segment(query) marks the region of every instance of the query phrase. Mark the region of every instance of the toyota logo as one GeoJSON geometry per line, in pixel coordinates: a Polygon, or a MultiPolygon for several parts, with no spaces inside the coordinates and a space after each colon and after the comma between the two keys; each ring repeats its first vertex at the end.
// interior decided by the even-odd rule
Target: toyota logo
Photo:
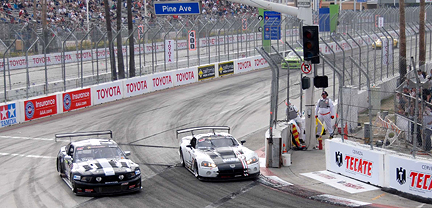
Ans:
{"type": "Polygon", "coordinates": [[[230,164],[230,166],[231,168],[235,168],[235,164],[230,164]]]}

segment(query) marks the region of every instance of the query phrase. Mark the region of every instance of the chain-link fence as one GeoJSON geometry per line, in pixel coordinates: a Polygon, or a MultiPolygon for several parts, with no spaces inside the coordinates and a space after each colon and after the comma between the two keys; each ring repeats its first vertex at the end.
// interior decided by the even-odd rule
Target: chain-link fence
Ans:
{"type": "MultiPolygon", "coordinates": [[[[407,95],[400,94],[399,71],[399,9],[383,8],[359,12],[343,10],[336,16],[314,14],[316,21],[327,25],[325,19],[337,19],[336,31],[320,31],[322,63],[316,67],[317,75],[325,75],[329,77],[329,92],[337,100],[344,95],[344,102],[338,103],[345,116],[337,120],[338,132],[352,138],[364,138],[358,135],[358,126],[369,120],[369,111],[372,112],[372,126],[375,132],[377,127],[387,129],[390,125],[383,122],[376,124],[379,119],[386,121],[381,112],[386,111],[395,118],[404,117],[397,113],[399,108],[395,100],[407,95]],[[338,87],[340,82],[343,87],[340,94],[338,87]],[[342,76],[339,80],[338,73],[342,76]]],[[[134,62],[137,76],[195,66],[259,55],[255,49],[263,47],[262,34],[263,25],[270,25],[282,30],[279,40],[271,40],[271,48],[265,48],[268,52],[276,51],[283,56],[301,46],[299,34],[303,22],[296,17],[283,15],[280,22],[276,24],[258,18],[258,14],[243,14],[234,16],[204,15],[179,18],[158,17],[135,22],[132,36],[130,36],[126,25],[122,25],[120,30],[112,28],[114,47],[118,38],[122,39],[123,49],[114,51],[123,52],[125,67],[116,71],[123,70],[129,79],[129,41],[134,40],[134,62]],[[168,40],[175,46],[169,62],[165,49],[168,40]],[[191,42],[191,31],[195,32],[194,42],[191,42]]],[[[0,95],[3,101],[8,101],[77,88],[105,82],[111,81],[111,64],[109,58],[107,31],[103,23],[94,23],[84,27],[71,25],[51,25],[44,36],[40,25],[32,24],[9,24],[1,23],[0,44],[3,58],[0,70],[3,83],[0,87],[0,95]]],[[[414,57],[414,62],[418,62],[419,34],[419,7],[406,7],[407,57],[414,57]]],[[[426,22],[426,42],[427,46],[426,58],[432,59],[432,25],[429,16],[426,22]]],[[[300,87],[300,77],[290,78],[289,88],[300,87]]],[[[279,67],[284,57],[273,55],[279,67]]],[[[375,140],[384,140],[389,135],[381,137],[377,134],[375,140]]],[[[406,135],[413,135],[406,132],[414,132],[413,127],[404,131],[406,135]]],[[[397,126],[400,119],[389,119],[397,126]]],[[[411,118],[411,123],[423,124],[423,120],[417,122],[411,118]]],[[[412,137],[406,136],[404,141],[414,141],[412,137]]],[[[416,132],[427,133],[427,130],[420,129],[416,132]]],[[[412,65],[411,60],[405,60],[408,66],[412,65]]],[[[432,7],[428,6],[425,12],[432,11],[432,7]]],[[[423,117],[421,113],[416,113],[417,117],[423,117]]],[[[303,96],[299,88],[299,97],[303,96]]],[[[390,146],[384,141],[384,146],[390,146]]]]}

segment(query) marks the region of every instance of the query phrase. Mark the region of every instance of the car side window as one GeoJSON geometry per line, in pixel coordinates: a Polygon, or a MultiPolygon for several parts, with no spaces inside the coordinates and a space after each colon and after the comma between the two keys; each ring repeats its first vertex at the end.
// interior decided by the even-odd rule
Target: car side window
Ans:
{"type": "Polygon", "coordinates": [[[74,149],[73,145],[70,145],[68,151],[68,155],[72,157],[73,157],[74,149]]]}
{"type": "Polygon", "coordinates": [[[193,148],[196,148],[196,138],[194,137],[192,138],[190,143],[193,148]]]}

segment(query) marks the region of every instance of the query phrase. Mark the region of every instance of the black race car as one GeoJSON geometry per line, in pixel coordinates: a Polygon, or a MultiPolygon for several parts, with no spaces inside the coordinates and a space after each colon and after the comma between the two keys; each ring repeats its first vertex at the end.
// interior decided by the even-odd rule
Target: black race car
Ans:
{"type": "Polygon", "coordinates": [[[130,155],[129,151],[123,152],[114,140],[112,140],[112,131],[98,131],[96,132],[86,132],[58,134],[55,135],[55,141],[61,138],[84,137],[94,137],[94,138],[77,141],[72,141],[67,145],[62,147],[59,152],[57,158],[57,170],[62,178],[75,194],[97,195],[114,194],[139,191],[141,190],[141,174],[139,165],[126,158],[130,155]],[[110,135],[110,138],[95,138],[100,135],[110,135]]]}

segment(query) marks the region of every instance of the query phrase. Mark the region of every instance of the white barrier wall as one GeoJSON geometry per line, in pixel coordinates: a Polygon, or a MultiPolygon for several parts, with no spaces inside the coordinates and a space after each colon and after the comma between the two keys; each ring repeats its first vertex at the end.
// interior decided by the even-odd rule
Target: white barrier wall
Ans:
{"type": "Polygon", "coordinates": [[[368,145],[364,145],[346,140],[344,143],[338,138],[330,140],[326,140],[325,148],[326,158],[326,169],[361,181],[366,182],[383,187],[391,188],[403,192],[418,196],[432,199],[432,160],[419,157],[415,159],[408,155],[402,156],[393,151],[375,147],[372,151],[368,145]]]}
{"type": "Polygon", "coordinates": [[[174,86],[174,82],[173,81],[174,79],[171,71],[167,71],[169,72],[154,73],[156,74],[151,75],[151,83],[152,91],[160,90],[170,88],[174,86]]]}
{"type": "Polygon", "coordinates": [[[326,140],[325,148],[326,154],[326,166],[327,170],[338,173],[353,178],[376,185],[384,186],[384,153],[371,150],[360,146],[356,146],[351,142],[346,140],[343,144],[339,139],[334,139],[330,140],[326,140]]]}
{"type": "Polygon", "coordinates": [[[235,74],[249,71],[253,70],[253,66],[252,65],[253,59],[251,58],[242,58],[244,59],[239,59],[234,61],[234,67],[235,65],[234,72],[235,74]]]}
{"type": "Polygon", "coordinates": [[[253,68],[254,70],[268,67],[269,65],[268,63],[263,57],[259,56],[254,56],[256,57],[252,57],[253,62],[252,62],[253,64],[253,68]]]}
{"type": "Polygon", "coordinates": [[[174,86],[178,86],[192,83],[197,82],[198,78],[198,72],[197,67],[193,67],[191,68],[181,69],[173,71],[174,82],[174,86]]]}
{"type": "Polygon", "coordinates": [[[136,77],[125,80],[124,81],[124,98],[138,95],[150,92],[149,88],[150,78],[149,76],[144,76],[140,77],[136,77]]]}
{"type": "Polygon", "coordinates": [[[123,82],[124,81],[120,80],[119,81],[111,82],[98,85],[92,87],[93,103],[92,105],[95,105],[121,99],[123,98],[123,82]]]}
{"type": "Polygon", "coordinates": [[[404,157],[400,156],[387,154],[385,158],[386,175],[385,180],[385,186],[396,189],[400,191],[428,198],[432,198],[432,161],[429,161],[404,157]]]}

